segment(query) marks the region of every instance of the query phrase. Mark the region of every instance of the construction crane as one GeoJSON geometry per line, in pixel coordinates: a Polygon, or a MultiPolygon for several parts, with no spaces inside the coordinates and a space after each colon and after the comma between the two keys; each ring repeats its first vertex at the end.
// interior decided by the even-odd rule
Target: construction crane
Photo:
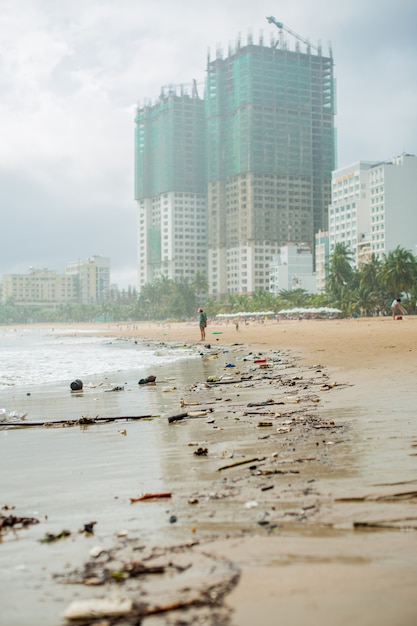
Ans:
{"type": "Polygon", "coordinates": [[[270,16],[266,18],[269,24],[274,24],[280,31],[284,30],[293,36],[297,39],[313,49],[318,50],[318,48],[314,46],[307,40],[302,37],[287,27],[281,22],[279,22],[272,16],[270,16]]]}

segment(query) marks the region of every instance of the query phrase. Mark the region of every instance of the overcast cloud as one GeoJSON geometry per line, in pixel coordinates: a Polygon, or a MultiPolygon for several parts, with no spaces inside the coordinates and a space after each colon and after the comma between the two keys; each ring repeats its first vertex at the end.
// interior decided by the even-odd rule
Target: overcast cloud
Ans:
{"type": "Polygon", "coordinates": [[[25,273],[30,266],[64,272],[67,262],[97,254],[111,258],[111,280],[123,288],[136,283],[136,211],[133,186],[134,115],[137,103],[157,98],[162,85],[203,81],[208,49],[213,56],[218,45],[227,53],[228,44],[252,31],[256,42],[262,30],[266,42],[279,31],[264,19],[270,14],[316,46],[320,40],[325,55],[331,41],[337,81],[337,150],[339,167],[360,160],[385,160],[404,152],[417,154],[417,5],[414,0],[399,0],[390,4],[375,0],[284,0],[280,1],[250,0],[81,0],[0,0],[1,17],[0,24],[0,196],[1,216],[0,273],[25,273]]]}

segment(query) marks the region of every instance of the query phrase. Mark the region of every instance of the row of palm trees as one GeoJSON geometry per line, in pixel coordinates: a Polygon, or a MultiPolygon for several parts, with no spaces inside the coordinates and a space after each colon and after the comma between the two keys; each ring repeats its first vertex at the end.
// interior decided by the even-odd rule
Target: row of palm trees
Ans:
{"type": "Polygon", "coordinates": [[[372,315],[382,313],[389,309],[391,301],[396,297],[402,297],[410,312],[415,312],[417,296],[417,259],[411,252],[399,246],[385,255],[382,260],[373,255],[369,261],[358,269],[352,269],[352,256],[345,244],[337,243],[329,263],[326,295],[347,315],[356,312],[365,315],[372,315]]]}
{"type": "Polygon", "coordinates": [[[358,269],[353,269],[351,253],[344,244],[337,243],[329,262],[327,286],[324,294],[310,294],[302,289],[280,291],[278,297],[265,290],[258,290],[251,294],[229,294],[224,299],[206,298],[208,286],[204,275],[198,272],[191,284],[186,279],[174,280],[164,277],[144,286],[139,296],[134,292],[121,299],[116,298],[97,304],[65,304],[53,310],[31,307],[17,306],[11,301],[0,305],[0,323],[55,322],[82,322],[94,320],[105,321],[184,319],[194,317],[198,306],[203,304],[208,316],[214,316],[219,313],[236,313],[242,311],[278,311],[285,308],[327,306],[339,308],[346,317],[356,313],[360,315],[377,315],[389,312],[391,300],[401,294],[409,313],[416,312],[417,288],[417,260],[410,251],[398,246],[381,260],[374,256],[358,269]]]}

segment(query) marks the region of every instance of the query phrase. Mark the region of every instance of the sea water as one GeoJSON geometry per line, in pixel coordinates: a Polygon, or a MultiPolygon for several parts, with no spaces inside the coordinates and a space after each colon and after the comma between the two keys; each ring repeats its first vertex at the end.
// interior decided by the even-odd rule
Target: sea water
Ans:
{"type": "Polygon", "coordinates": [[[0,409],[6,414],[24,415],[25,422],[52,422],[60,420],[77,420],[83,417],[144,417],[133,421],[116,420],[89,426],[7,428],[4,420],[0,425],[0,513],[37,518],[39,523],[22,530],[2,532],[0,539],[0,585],[2,601],[1,622],[9,626],[27,624],[56,625],[60,602],[50,604],[46,598],[54,574],[63,570],[64,564],[81,565],[94,545],[112,545],[121,530],[132,536],[163,538],[171,514],[175,514],[175,498],[165,503],[131,504],[129,499],[145,492],[157,492],[175,488],[176,475],[181,471],[181,481],[193,480],[187,464],[171,462],[184,454],[184,442],[178,440],[181,431],[170,426],[166,417],[181,412],[180,398],[185,382],[198,383],[210,375],[212,364],[202,359],[197,349],[181,345],[171,346],[131,339],[65,332],[61,330],[0,329],[0,409]],[[64,529],[71,531],[69,538],[52,545],[41,544],[40,539],[47,533],[58,534],[64,529]],[[78,529],[95,520],[94,536],[88,538],[78,534],[78,529]],[[70,382],[80,378],[84,385],[81,393],[71,393],[70,382]],[[149,375],[156,375],[156,385],[139,385],[137,381],[149,375]],[[20,602],[24,592],[27,604],[20,602]]]}
{"type": "Polygon", "coordinates": [[[111,338],[92,334],[88,331],[77,330],[76,334],[71,330],[37,329],[23,328],[18,330],[0,329],[0,389],[25,385],[42,385],[77,378],[82,378],[132,370],[148,369],[161,364],[174,362],[195,355],[192,349],[185,346],[167,348],[164,344],[154,345],[125,337],[111,338]]]}

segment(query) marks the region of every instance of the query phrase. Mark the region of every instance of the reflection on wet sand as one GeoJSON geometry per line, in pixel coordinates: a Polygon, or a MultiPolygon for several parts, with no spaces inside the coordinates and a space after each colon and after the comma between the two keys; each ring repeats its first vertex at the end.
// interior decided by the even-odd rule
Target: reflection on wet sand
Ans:
{"type": "MultiPolygon", "coordinates": [[[[174,598],[164,604],[151,598],[163,594],[170,577],[168,571],[142,583],[138,578],[118,582],[118,591],[145,604],[141,618],[144,625],[183,623],[230,624],[236,626],[277,624],[277,616],[294,624],[414,624],[417,610],[414,589],[417,581],[415,492],[416,471],[415,438],[410,407],[415,405],[416,392],[409,376],[392,376],[379,385],[371,371],[336,371],[301,360],[288,349],[263,350],[268,368],[256,363],[250,346],[201,349],[201,360],[182,367],[164,391],[163,385],[143,390],[128,384],[123,394],[87,394],[71,412],[94,414],[94,407],[112,412],[146,410],[161,416],[151,421],[123,425],[127,435],[121,438],[116,424],[86,426],[85,430],[7,432],[6,463],[11,469],[14,459],[30,458],[32,472],[17,466],[3,476],[4,498],[29,512],[41,512],[42,526],[58,531],[70,525],[72,536],[56,544],[57,553],[44,553],[46,546],[32,547],[41,533],[33,527],[13,542],[11,535],[4,536],[2,551],[12,575],[0,582],[10,591],[4,605],[9,624],[39,610],[39,624],[52,625],[74,598],[74,586],[51,583],[51,575],[79,571],[96,558],[88,553],[98,544],[110,551],[124,550],[125,562],[142,561],[145,547],[164,561],[176,548],[193,568],[186,584],[197,599],[192,614],[174,598]],[[209,556],[218,571],[238,572],[225,592],[213,587],[213,597],[198,595],[206,565],[196,555],[209,556]],[[187,408],[211,408],[210,413],[169,423],[168,418],[187,408]],[[130,502],[130,498],[157,491],[172,493],[171,499],[130,502]],[[15,612],[22,583],[27,585],[28,608],[15,612]],[[92,538],[76,533],[90,519],[97,519],[92,538]],[[197,449],[208,451],[196,456],[197,449]]],[[[95,589],[81,582],[76,594],[85,599],[110,594],[114,584],[106,579],[95,589]]],[[[123,615],[124,625],[134,615],[123,615]]]]}

